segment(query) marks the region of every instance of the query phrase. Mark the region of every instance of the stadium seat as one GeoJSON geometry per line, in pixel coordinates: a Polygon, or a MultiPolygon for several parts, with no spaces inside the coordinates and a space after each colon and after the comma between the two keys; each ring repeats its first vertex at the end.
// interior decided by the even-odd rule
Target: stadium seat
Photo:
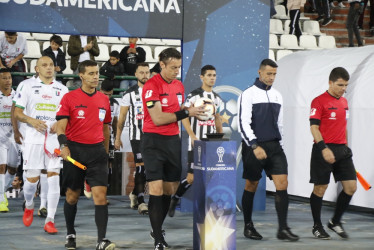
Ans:
{"type": "Polygon", "coordinates": [[[304,21],[303,26],[303,32],[310,35],[315,35],[319,36],[322,35],[326,35],[323,33],[321,33],[320,28],[319,22],[314,20],[306,20],[308,21],[304,21]]]}
{"type": "Polygon", "coordinates": [[[298,45],[298,41],[296,36],[295,35],[285,34],[280,36],[280,46],[286,49],[301,50],[302,48],[298,45]]]}
{"type": "Polygon", "coordinates": [[[46,33],[32,33],[32,35],[35,40],[48,41],[49,41],[51,37],[54,34],[46,33]]]}
{"type": "Polygon", "coordinates": [[[32,33],[26,32],[18,32],[16,33],[21,35],[28,40],[34,40],[34,39],[31,34],[32,33]]]}
{"type": "MultiPolygon", "coordinates": [[[[285,20],[284,25],[284,34],[289,34],[290,30],[290,27],[289,27],[291,20],[285,20]]],[[[300,30],[302,26],[301,25],[301,24],[299,20],[299,24],[300,30]]],[[[303,35],[303,32],[302,33],[303,35]]]]}
{"type": "Polygon", "coordinates": [[[300,38],[300,47],[311,50],[316,49],[322,49],[317,46],[317,44],[316,37],[312,35],[301,35],[300,38]]]}
{"type": "Polygon", "coordinates": [[[66,69],[62,72],[65,74],[73,74],[73,72],[70,67],[71,65],[71,64],[70,60],[66,60],[66,69]]]}
{"type": "Polygon", "coordinates": [[[22,59],[25,66],[25,72],[29,72],[28,69],[28,62],[24,59],[22,59]]]}
{"type": "Polygon", "coordinates": [[[165,45],[165,43],[161,41],[161,39],[144,38],[143,38],[141,40],[144,44],[157,46],[161,45],[165,45]]]}
{"type": "Polygon", "coordinates": [[[276,35],[274,34],[270,34],[269,37],[269,49],[281,49],[283,48],[279,46],[278,39],[276,35]]]}
{"type": "Polygon", "coordinates": [[[277,53],[277,61],[278,61],[285,56],[286,56],[293,53],[293,51],[291,50],[278,50],[277,53]]]}
{"type": "Polygon", "coordinates": [[[272,61],[277,61],[275,59],[275,55],[273,50],[269,49],[269,59],[274,60],[272,61]]]}
{"type": "Polygon", "coordinates": [[[40,46],[38,42],[37,41],[33,41],[27,40],[27,43],[28,53],[23,57],[28,58],[40,58],[41,56],[40,46]]]}
{"type": "Polygon", "coordinates": [[[71,58],[69,54],[68,53],[68,44],[66,44],[65,52],[66,50],[65,55],[65,59],[67,60],[71,58]]]}
{"type": "Polygon", "coordinates": [[[127,45],[129,44],[128,38],[126,37],[120,37],[120,42],[127,45]]]}
{"type": "Polygon", "coordinates": [[[270,25],[269,30],[270,34],[284,34],[283,25],[281,20],[277,19],[270,19],[270,25]]]}
{"type": "Polygon", "coordinates": [[[98,45],[100,52],[99,56],[95,57],[95,60],[98,61],[105,61],[109,60],[109,50],[107,45],[105,44],[98,44],[98,45]]]}
{"type": "Polygon", "coordinates": [[[121,50],[127,45],[114,44],[116,45],[112,45],[111,47],[111,51],[114,51],[115,50],[119,52],[120,54],[121,50]]]}
{"type": "Polygon", "coordinates": [[[170,46],[181,46],[181,42],[180,40],[172,39],[162,39],[162,41],[165,45],[170,46]]]}
{"type": "Polygon", "coordinates": [[[60,34],[56,34],[58,35],[62,38],[63,42],[68,42],[70,35],[60,34]]]}
{"type": "Polygon", "coordinates": [[[165,46],[156,46],[154,49],[154,58],[158,59],[159,57],[159,55],[164,49],[169,48],[171,47],[165,46]]]}
{"type": "Polygon", "coordinates": [[[144,49],[146,53],[146,57],[145,61],[149,63],[150,62],[154,62],[156,61],[153,56],[152,52],[151,47],[143,45],[141,46],[140,47],[144,49]]]}
{"type": "Polygon", "coordinates": [[[33,59],[32,61],[31,59],[29,71],[31,73],[35,73],[36,71],[35,72],[35,68],[37,61],[37,59],[33,59]]]}
{"type": "Polygon", "coordinates": [[[97,37],[97,40],[103,43],[116,44],[120,43],[120,39],[119,41],[118,37],[110,37],[101,36],[97,37]]]}
{"type": "Polygon", "coordinates": [[[289,19],[288,15],[287,17],[285,6],[281,5],[276,5],[275,8],[277,14],[274,15],[273,18],[282,19],[289,19]]]}
{"type": "Polygon", "coordinates": [[[320,36],[319,38],[319,42],[318,47],[324,49],[331,49],[336,48],[336,44],[335,37],[333,36],[320,36]]]}

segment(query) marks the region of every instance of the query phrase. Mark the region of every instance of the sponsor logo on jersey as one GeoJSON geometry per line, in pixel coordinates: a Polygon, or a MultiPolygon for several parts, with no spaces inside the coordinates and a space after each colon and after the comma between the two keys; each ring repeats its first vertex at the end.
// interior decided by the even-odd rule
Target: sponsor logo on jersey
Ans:
{"type": "Polygon", "coordinates": [[[9,112],[0,112],[0,119],[6,119],[11,118],[11,113],[9,112]]]}
{"type": "Polygon", "coordinates": [[[76,108],[87,108],[87,106],[85,106],[81,104],[82,105],[76,106],[74,107],[76,108]]]}
{"type": "Polygon", "coordinates": [[[150,98],[152,95],[153,91],[152,90],[148,90],[145,95],[145,98],[150,98]]]}
{"type": "Polygon", "coordinates": [[[331,112],[330,117],[329,119],[334,120],[336,120],[336,113],[335,112],[331,112]]]}
{"type": "Polygon", "coordinates": [[[6,109],[11,109],[12,106],[8,105],[4,105],[3,108],[6,109]]]}
{"type": "Polygon", "coordinates": [[[213,120],[201,121],[199,119],[197,125],[200,126],[215,126],[215,121],[213,120]]]}
{"type": "Polygon", "coordinates": [[[34,93],[35,94],[39,94],[39,90],[35,90],[34,93]]]}
{"type": "Polygon", "coordinates": [[[43,115],[38,115],[37,114],[36,119],[46,121],[54,121],[57,120],[53,117],[51,117],[43,115]]]}
{"type": "Polygon", "coordinates": [[[56,91],[56,96],[60,96],[60,91],[56,91]]]}
{"type": "Polygon", "coordinates": [[[82,110],[80,110],[79,109],[77,118],[80,119],[85,119],[84,114],[86,113],[82,110]]]}
{"type": "Polygon", "coordinates": [[[48,100],[52,98],[53,97],[46,94],[41,96],[43,97],[41,98],[48,100]]]}
{"type": "Polygon", "coordinates": [[[43,86],[32,86],[32,88],[41,88],[43,86]]]}
{"type": "Polygon", "coordinates": [[[35,105],[35,109],[39,111],[50,111],[55,112],[57,110],[57,106],[54,104],[53,104],[38,103],[35,105]]]}
{"type": "Polygon", "coordinates": [[[144,119],[144,115],[142,114],[137,114],[136,117],[137,120],[143,120],[144,119]]]}

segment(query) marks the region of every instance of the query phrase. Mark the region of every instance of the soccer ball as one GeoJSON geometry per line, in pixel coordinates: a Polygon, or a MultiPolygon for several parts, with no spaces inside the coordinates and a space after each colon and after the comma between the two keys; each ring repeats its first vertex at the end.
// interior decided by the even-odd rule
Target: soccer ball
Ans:
{"type": "Polygon", "coordinates": [[[212,119],[215,113],[215,106],[212,100],[208,98],[204,97],[197,99],[194,104],[195,107],[199,107],[205,105],[205,110],[204,115],[197,116],[197,119],[204,121],[212,119]]]}

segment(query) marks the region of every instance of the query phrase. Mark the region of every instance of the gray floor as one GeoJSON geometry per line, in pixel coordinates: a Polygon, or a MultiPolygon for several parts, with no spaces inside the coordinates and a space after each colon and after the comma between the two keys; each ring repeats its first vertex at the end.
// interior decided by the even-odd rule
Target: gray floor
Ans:
{"type": "MultiPolygon", "coordinates": [[[[267,209],[263,212],[254,212],[254,219],[256,228],[265,238],[261,241],[247,240],[242,234],[243,224],[241,212],[237,214],[237,249],[332,249],[374,249],[374,218],[372,214],[353,212],[347,212],[344,217],[345,227],[350,236],[350,240],[343,240],[331,231],[332,240],[316,240],[311,233],[312,220],[308,203],[290,201],[289,224],[293,231],[302,238],[297,242],[282,242],[276,239],[277,220],[274,205],[274,199],[270,195],[267,199],[267,209]]],[[[1,233],[0,238],[0,249],[64,249],[64,244],[66,231],[63,214],[63,202],[61,198],[56,217],[56,225],[60,232],[56,235],[48,235],[43,230],[44,220],[36,216],[33,223],[29,228],[25,228],[22,222],[22,200],[9,200],[9,213],[0,214],[1,233]]],[[[110,201],[108,230],[107,237],[117,244],[117,249],[152,249],[153,243],[149,235],[149,221],[147,216],[140,215],[135,211],[129,208],[129,202],[127,197],[119,196],[110,196],[110,201]]],[[[177,211],[174,218],[167,218],[164,225],[166,232],[166,240],[171,245],[171,249],[192,249],[192,214],[181,213],[177,211]]],[[[96,235],[96,228],[94,220],[93,202],[82,196],[78,206],[78,211],[76,223],[78,249],[95,249],[96,235]]],[[[334,211],[329,207],[323,207],[323,221],[326,222],[334,211]]],[[[38,198],[35,204],[38,205],[38,198]]]]}

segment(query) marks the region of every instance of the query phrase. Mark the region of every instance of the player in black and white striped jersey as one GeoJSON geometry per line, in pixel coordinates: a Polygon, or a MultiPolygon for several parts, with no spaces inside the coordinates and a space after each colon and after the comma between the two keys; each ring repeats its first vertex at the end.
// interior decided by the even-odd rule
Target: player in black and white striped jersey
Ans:
{"type": "Polygon", "coordinates": [[[144,214],[148,212],[148,207],[144,200],[144,193],[146,180],[145,175],[144,163],[142,157],[140,150],[140,141],[142,133],[144,115],[143,108],[142,97],[141,99],[143,86],[150,76],[150,72],[148,63],[138,63],[135,74],[138,80],[137,84],[128,89],[125,93],[123,97],[120,109],[120,114],[118,119],[116,139],[114,144],[116,149],[120,149],[122,145],[121,136],[124,125],[127,118],[130,124],[129,129],[129,137],[134,157],[135,164],[136,166],[134,190],[130,194],[131,209],[138,209],[139,213],[144,214]]]}
{"type": "Polygon", "coordinates": [[[200,78],[202,82],[202,86],[192,91],[187,97],[184,106],[188,108],[194,105],[197,100],[203,97],[211,99],[213,101],[215,108],[215,114],[212,119],[204,121],[199,120],[195,117],[190,117],[187,119],[181,120],[189,136],[188,155],[188,170],[187,177],[181,181],[177,190],[171,201],[168,213],[170,217],[174,216],[176,206],[183,195],[190,187],[193,182],[193,151],[194,141],[207,137],[206,133],[221,133],[223,132],[220,114],[220,108],[222,105],[222,100],[218,94],[213,91],[216,80],[216,70],[214,66],[210,65],[205,65],[201,70],[200,78]]]}

